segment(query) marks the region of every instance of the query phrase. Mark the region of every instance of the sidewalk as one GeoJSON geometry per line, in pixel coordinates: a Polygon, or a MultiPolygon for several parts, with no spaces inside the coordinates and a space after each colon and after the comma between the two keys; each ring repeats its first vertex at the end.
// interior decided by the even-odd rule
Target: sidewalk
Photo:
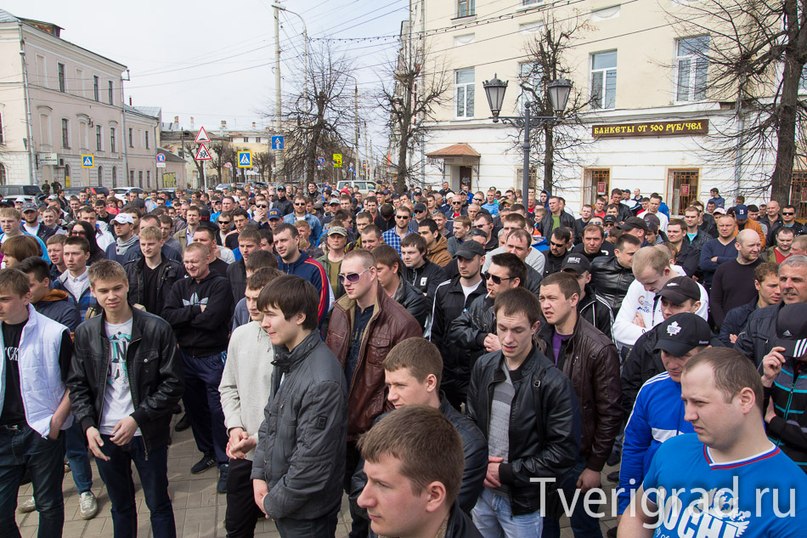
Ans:
{"type": "MultiPolygon", "coordinates": [[[[216,493],[217,470],[211,469],[199,475],[191,475],[189,469],[200,457],[190,431],[190,429],[173,435],[174,444],[169,449],[168,471],[178,536],[192,538],[225,538],[224,521],[226,506],[226,495],[216,493]]],[[[64,538],[111,537],[113,532],[109,501],[102,483],[93,462],[93,491],[98,498],[99,510],[97,517],[87,521],[81,519],[78,508],[78,498],[70,473],[66,474],[63,486],[65,502],[65,513],[64,538]]],[[[136,471],[133,471],[137,492],[138,524],[138,537],[151,537],[148,515],[136,471]]],[[[36,538],[39,514],[35,511],[28,514],[17,514],[17,520],[23,538],[36,538]]],[[[264,520],[258,522],[255,536],[263,538],[279,538],[273,522],[264,520]]],[[[350,518],[345,497],[337,531],[337,537],[347,537],[350,527],[350,518]]],[[[573,538],[571,530],[568,526],[568,521],[564,521],[561,538],[573,538]]],[[[30,483],[20,489],[19,501],[32,493],[30,483]]],[[[601,525],[604,536],[607,529],[615,525],[615,521],[608,517],[601,525]]],[[[614,468],[607,468],[603,474],[604,485],[608,485],[604,476],[614,468]]]]}

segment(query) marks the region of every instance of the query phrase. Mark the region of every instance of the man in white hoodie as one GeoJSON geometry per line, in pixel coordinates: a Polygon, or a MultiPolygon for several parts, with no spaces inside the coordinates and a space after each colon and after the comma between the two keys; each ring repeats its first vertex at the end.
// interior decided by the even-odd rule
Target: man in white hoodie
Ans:
{"type": "Polygon", "coordinates": [[[228,536],[252,536],[257,520],[264,515],[255,503],[252,482],[250,476],[259,427],[263,418],[263,408],[267,402],[271,387],[272,362],[275,357],[271,341],[260,325],[263,314],[258,308],[257,301],[262,289],[282,274],[277,269],[266,267],[258,270],[248,278],[245,298],[251,321],[235,329],[230,340],[227,359],[219,388],[228,436],[227,453],[229,459],[229,472],[226,483],[227,505],[225,517],[225,526],[228,536]]]}

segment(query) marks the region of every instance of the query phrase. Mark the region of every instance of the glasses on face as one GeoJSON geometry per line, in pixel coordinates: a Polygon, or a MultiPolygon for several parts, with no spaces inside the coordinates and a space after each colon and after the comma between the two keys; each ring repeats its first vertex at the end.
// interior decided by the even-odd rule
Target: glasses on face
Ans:
{"type": "Polygon", "coordinates": [[[338,274],[338,278],[341,283],[347,282],[351,283],[355,283],[359,281],[362,275],[370,269],[366,269],[358,273],[353,273],[341,274],[343,273],[338,274]]]}
{"type": "Polygon", "coordinates": [[[550,241],[551,246],[562,248],[566,246],[566,243],[557,243],[553,241],[550,241]]]}
{"type": "Polygon", "coordinates": [[[481,198],[477,199],[479,198],[474,198],[474,200],[472,201],[477,202],[482,202],[483,200],[481,198]]]}
{"type": "Polygon", "coordinates": [[[82,230],[81,231],[75,230],[73,231],[71,231],[71,236],[81,236],[85,235],[86,232],[82,230]]]}
{"type": "Polygon", "coordinates": [[[224,220],[220,220],[218,221],[219,225],[228,225],[232,222],[230,221],[224,220]]]}
{"type": "Polygon", "coordinates": [[[304,206],[307,204],[303,203],[305,202],[301,203],[296,202],[292,205],[297,206],[304,206]]]}
{"type": "Polygon", "coordinates": [[[256,207],[257,208],[267,209],[268,207],[268,205],[262,204],[257,204],[256,207]]]}
{"type": "Polygon", "coordinates": [[[408,215],[396,215],[395,219],[408,220],[410,217],[408,215]]]}
{"type": "Polygon", "coordinates": [[[795,214],[795,212],[782,212],[782,215],[787,216],[794,216],[795,214]]]}
{"type": "Polygon", "coordinates": [[[486,272],[482,273],[482,277],[486,280],[491,280],[494,284],[498,285],[505,281],[510,280],[515,277],[502,277],[486,272]]]}
{"type": "Polygon", "coordinates": [[[452,205],[462,205],[462,202],[452,202],[452,205]]]}

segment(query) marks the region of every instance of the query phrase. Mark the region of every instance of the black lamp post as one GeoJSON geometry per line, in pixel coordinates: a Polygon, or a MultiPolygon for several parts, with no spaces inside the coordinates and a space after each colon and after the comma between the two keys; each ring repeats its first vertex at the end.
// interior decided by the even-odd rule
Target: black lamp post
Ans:
{"type": "Polygon", "coordinates": [[[554,125],[561,122],[563,113],[567,105],[572,85],[571,81],[564,79],[554,80],[548,84],[547,91],[555,115],[549,116],[530,116],[531,103],[525,104],[523,117],[500,116],[501,111],[508,82],[500,80],[494,73],[494,79],[487,81],[483,81],[483,85],[489,105],[494,123],[501,122],[519,127],[524,127],[524,138],[522,143],[523,157],[522,192],[522,201],[527,207],[528,203],[527,199],[529,186],[530,152],[530,130],[532,126],[554,125]]]}

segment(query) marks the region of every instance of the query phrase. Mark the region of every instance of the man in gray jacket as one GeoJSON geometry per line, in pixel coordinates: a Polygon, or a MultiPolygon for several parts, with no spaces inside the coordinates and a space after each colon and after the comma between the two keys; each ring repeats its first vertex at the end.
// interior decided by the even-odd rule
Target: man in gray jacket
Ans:
{"type": "Polygon", "coordinates": [[[261,325],[273,344],[275,357],[271,383],[271,395],[265,409],[265,420],[260,426],[251,475],[256,505],[269,517],[274,519],[281,537],[334,536],[341,504],[347,437],[347,385],[343,369],[317,332],[319,296],[313,285],[296,276],[286,275],[277,279],[259,294],[258,307],[264,315],[261,325]]]}

